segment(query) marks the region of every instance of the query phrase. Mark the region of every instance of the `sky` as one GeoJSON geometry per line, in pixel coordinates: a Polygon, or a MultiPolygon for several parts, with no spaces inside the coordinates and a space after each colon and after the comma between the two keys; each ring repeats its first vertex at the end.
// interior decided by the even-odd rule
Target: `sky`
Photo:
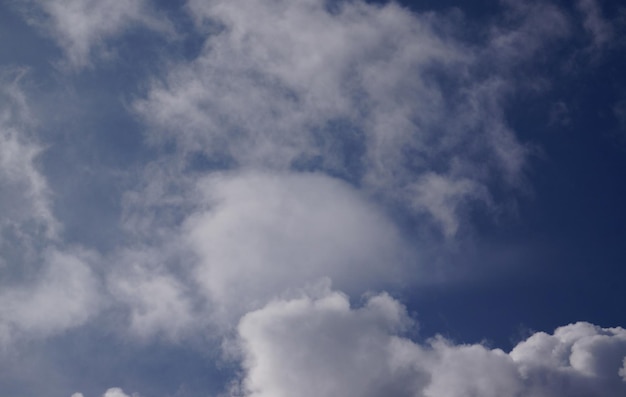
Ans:
{"type": "Polygon", "coordinates": [[[0,0],[0,393],[16,397],[369,397],[493,397],[626,396],[626,207],[626,6],[611,0],[434,1],[382,0],[0,0]]]}

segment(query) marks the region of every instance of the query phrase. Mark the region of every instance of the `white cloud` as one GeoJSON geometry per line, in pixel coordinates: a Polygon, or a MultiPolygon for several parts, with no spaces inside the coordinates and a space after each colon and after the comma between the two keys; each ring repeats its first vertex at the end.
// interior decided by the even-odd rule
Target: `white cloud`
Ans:
{"type": "Polygon", "coordinates": [[[21,81],[27,73],[26,69],[20,70],[0,70],[0,80],[2,87],[0,91],[0,229],[5,230],[9,228],[18,230],[18,234],[24,233],[29,224],[33,224],[34,232],[39,233],[44,237],[51,238],[55,236],[60,226],[52,214],[50,197],[51,193],[46,180],[39,169],[38,158],[43,148],[37,141],[32,131],[35,127],[37,122],[29,107],[26,95],[21,86],[21,81]]]}
{"type": "Polygon", "coordinates": [[[170,340],[179,340],[204,323],[203,319],[196,318],[192,308],[192,302],[190,298],[190,286],[183,283],[164,267],[166,260],[161,252],[147,249],[143,250],[137,249],[123,253],[118,259],[118,266],[110,272],[107,282],[108,290],[116,302],[121,303],[123,308],[129,311],[129,320],[128,329],[132,335],[145,339],[158,335],[170,340]]]}
{"type": "Polygon", "coordinates": [[[582,322],[558,328],[553,335],[538,333],[516,346],[510,354],[517,364],[523,377],[529,381],[531,390],[542,396],[563,395],[581,396],[586,395],[600,395],[615,396],[623,394],[626,389],[626,382],[619,377],[620,367],[626,355],[626,331],[622,328],[603,328],[587,323],[582,322]]]}
{"type": "Polygon", "coordinates": [[[112,50],[107,44],[111,40],[129,30],[139,27],[147,28],[164,33],[171,31],[171,27],[166,20],[158,16],[146,0],[128,0],[124,1],[108,0],[24,0],[27,18],[32,24],[40,26],[49,33],[66,54],[68,64],[73,68],[79,69],[90,65],[94,55],[105,55],[112,50]]]}
{"type": "Polygon", "coordinates": [[[408,395],[401,392],[405,382],[424,382],[411,369],[393,365],[389,361],[389,348],[395,334],[400,331],[408,320],[403,308],[386,295],[374,296],[361,309],[351,310],[347,297],[341,294],[328,291],[316,300],[304,297],[288,301],[278,301],[271,303],[261,310],[248,314],[242,319],[239,328],[244,356],[243,365],[247,374],[243,383],[243,394],[253,396],[351,396],[408,395]]]}
{"type": "Polygon", "coordinates": [[[22,348],[20,342],[51,337],[80,326],[96,316],[103,305],[100,283],[91,266],[96,262],[96,255],[86,249],[67,246],[63,240],[63,226],[54,213],[54,193],[45,175],[41,155],[46,148],[41,144],[37,134],[42,123],[29,105],[29,86],[32,82],[29,78],[27,69],[2,69],[0,73],[0,205],[0,346],[1,350],[22,348]]]}
{"type": "Polygon", "coordinates": [[[124,391],[120,388],[111,388],[107,390],[103,396],[104,397],[132,397],[124,393],[124,391]]]}
{"type": "Polygon", "coordinates": [[[0,270],[5,280],[11,280],[15,275],[28,273],[41,259],[42,246],[58,241],[62,226],[53,213],[53,193],[42,171],[40,156],[44,148],[39,142],[35,133],[39,122],[31,110],[24,86],[28,85],[28,69],[1,69],[0,74],[0,251],[0,270]]]}
{"type": "Polygon", "coordinates": [[[212,176],[200,182],[200,187],[205,196],[205,210],[196,212],[185,222],[183,235],[188,247],[197,255],[199,263],[195,272],[195,278],[218,308],[222,308],[228,319],[233,320],[250,309],[262,306],[272,297],[327,277],[342,288],[360,293],[366,290],[402,280],[404,267],[410,252],[397,229],[377,207],[363,198],[350,186],[338,180],[319,174],[305,174],[245,172],[212,176]]]}
{"type": "MultiPolygon", "coordinates": [[[[110,388],[101,396],[104,397],[137,397],[137,394],[134,394],[131,396],[127,394],[121,388],[113,387],[115,388],[110,388]]],[[[70,397],[83,397],[85,396],[81,393],[75,393],[70,397]]]]}
{"type": "Polygon", "coordinates": [[[489,197],[484,187],[470,180],[465,179],[455,180],[439,175],[432,173],[426,173],[413,185],[413,189],[415,196],[413,204],[418,211],[423,210],[427,211],[441,224],[441,228],[447,236],[451,236],[455,235],[459,226],[459,222],[456,213],[459,203],[464,199],[477,197],[488,203],[489,197]]]}
{"type": "Polygon", "coordinates": [[[4,288],[0,294],[0,341],[5,348],[12,340],[24,337],[46,337],[60,333],[68,329],[82,325],[97,313],[101,304],[99,284],[95,275],[87,263],[91,255],[85,252],[66,252],[50,249],[45,252],[43,268],[32,282],[21,285],[12,285],[4,288]]]}
{"type": "Polygon", "coordinates": [[[245,374],[239,386],[232,391],[232,395],[283,397],[288,396],[399,396],[449,397],[472,395],[488,397],[519,396],[547,397],[600,395],[605,396],[618,396],[626,393],[626,382],[621,378],[623,371],[622,365],[626,352],[626,330],[619,328],[602,328],[586,323],[578,323],[559,328],[552,334],[538,333],[517,345],[510,354],[480,345],[457,345],[439,336],[422,344],[401,336],[411,322],[403,306],[385,294],[369,298],[362,307],[352,309],[346,296],[336,292],[327,291],[315,297],[304,295],[294,299],[275,301],[263,308],[244,316],[239,325],[240,346],[245,374]]]}
{"type": "Polygon", "coordinates": [[[135,101],[134,108],[152,128],[147,138],[154,143],[174,142],[184,159],[200,153],[212,159],[231,159],[236,166],[278,169],[309,167],[345,176],[365,190],[423,212],[430,212],[448,235],[453,234],[461,220],[463,203],[486,198],[487,185],[495,179],[519,187],[528,151],[506,125],[502,107],[508,93],[516,84],[509,74],[516,66],[533,57],[550,40],[566,35],[567,28],[559,9],[551,6],[517,7],[514,28],[497,28],[486,42],[471,46],[455,37],[453,24],[447,17],[431,13],[415,14],[394,3],[378,5],[358,1],[340,2],[332,12],[323,0],[274,1],[189,1],[188,8],[200,28],[211,25],[203,50],[195,60],[174,65],[163,80],[154,80],[145,97],[135,101]],[[443,180],[460,181],[466,188],[428,200],[447,205],[425,205],[422,198],[413,196],[415,183],[426,173],[438,173],[443,180]]]}

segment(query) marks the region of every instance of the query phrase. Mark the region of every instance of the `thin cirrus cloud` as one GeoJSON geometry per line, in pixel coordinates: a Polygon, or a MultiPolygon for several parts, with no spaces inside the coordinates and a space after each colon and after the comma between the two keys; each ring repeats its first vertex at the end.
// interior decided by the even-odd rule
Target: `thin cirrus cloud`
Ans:
{"type": "MultiPolygon", "coordinates": [[[[534,152],[508,124],[507,102],[514,94],[546,90],[546,80],[528,73],[536,59],[551,56],[552,47],[572,35],[573,15],[547,1],[503,2],[504,21],[489,21],[472,40],[464,38],[464,16],[457,12],[414,12],[396,3],[375,4],[363,1],[279,0],[187,1],[182,9],[191,25],[183,27],[167,19],[168,8],[155,2],[66,0],[22,2],[25,17],[62,49],[69,70],[64,80],[99,72],[100,61],[115,69],[115,44],[136,28],[177,41],[192,36],[198,51],[177,52],[119,95],[144,137],[133,175],[119,178],[138,182],[119,196],[118,244],[106,252],[71,241],[54,209],[60,207],[39,156],[45,150],[39,145],[19,77],[5,78],[0,137],[1,247],[19,247],[1,255],[12,269],[0,295],[0,340],[5,348],[16,341],[45,340],[51,343],[74,332],[113,335],[128,344],[172,349],[210,345],[225,360],[236,367],[220,382],[224,395],[241,396],[497,396],[622,395],[626,389],[626,332],[621,328],[605,328],[582,322],[559,327],[551,334],[537,332],[507,352],[480,344],[460,344],[440,336],[423,341],[416,337],[416,321],[394,296],[431,278],[419,248],[427,241],[453,242],[471,228],[470,215],[476,208],[495,214],[528,185],[525,170],[534,152]],[[409,218],[411,225],[399,224],[398,218],[409,218]]],[[[582,25],[598,49],[612,37],[595,2],[580,0],[578,7],[582,25]]],[[[116,384],[129,391],[156,378],[116,384]]],[[[107,389],[103,397],[129,397],[120,387],[107,389]]],[[[178,391],[156,391],[162,395],[187,396],[182,385],[178,391]]]]}

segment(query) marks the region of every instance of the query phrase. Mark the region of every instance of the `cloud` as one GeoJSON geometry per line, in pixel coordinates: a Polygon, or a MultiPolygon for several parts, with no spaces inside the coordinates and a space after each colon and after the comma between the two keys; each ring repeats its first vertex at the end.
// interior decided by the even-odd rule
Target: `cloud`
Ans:
{"type": "MultiPolygon", "coordinates": [[[[31,116],[17,78],[5,79],[0,136],[0,195],[2,239],[3,259],[17,269],[24,263],[34,265],[11,273],[0,294],[0,339],[5,347],[20,339],[56,337],[75,328],[93,324],[82,337],[108,335],[112,328],[160,353],[195,341],[198,335],[221,338],[237,330],[236,350],[243,372],[231,394],[257,396],[496,396],[617,395],[623,392],[626,372],[625,330],[578,323],[557,329],[553,334],[537,333],[508,353],[478,344],[459,345],[440,336],[427,341],[409,339],[416,326],[404,306],[380,290],[394,291],[428,280],[417,241],[409,241],[405,234],[432,222],[449,239],[463,231],[467,210],[496,207],[504,194],[524,186],[524,172],[531,149],[518,139],[507,121],[507,99],[522,86],[541,87],[541,82],[523,71],[555,41],[570,33],[563,10],[544,2],[506,3],[505,23],[488,24],[471,40],[464,37],[462,14],[414,13],[396,3],[340,1],[331,6],[320,0],[189,0],[186,9],[203,44],[196,57],[172,59],[164,76],[156,75],[130,106],[146,125],[146,140],[158,150],[145,149],[137,158],[138,167],[146,166],[136,188],[126,192],[116,246],[99,257],[85,249],[69,247],[52,212],[53,194],[38,163],[43,147],[29,132],[31,116]],[[414,216],[404,230],[394,222],[408,214],[414,216]],[[22,262],[22,246],[30,247],[33,255],[22,262]],[[365,293],[367,297],[354,307],[349,300],[365,293]]],[[[163,33],[171,29],[146,1],[24,1],[42,12],[31,14],[31,22],[45,29],[64,51],[69,65],[78,70],[115,51],[116,40],[138,26],[163,33]]],[[[591,8],[585,8],[590,32],[601,38],[591,8]]],[[[128,397],[120,388],[112,388],[103,397],[128,397]]]]}
{"type": "Polygon", "coordinates": [[[178,339],[200,329],[213,328],[218,334],[236,324],[240,316],[250,310],[261,307],[273,298],[326,279],[350,293],[360,294],[370,289],[379,289],[408,282],[428,282],[428,277],[417,269],[418,254],[383,208],[343,180],[320,173],[248,170],[217,172],[186,178],[173,178],[168,167],[150,170],[150,182],[127,196],[127,227],[140,243],[130,245],[109,261],[115,264],[109,272],[107,287],[116,301],[129,310],[129,330],[140,337],[164,336],[169,339],[178,339]]]}
{"type": "Polygon", "coordinates": [[[122,2],[113,0],[24,0],[21,7],[30,23],[43,29],[64,51],[68,65],[75,70],[90,66],[94,56],[109,56],[114,49],[108,45],[110,41],[127,31],[139,28],[147,28],[160,33],[171,33],[172,29],[166,19],[160,18],[146,0],[131,0],[122,2]]]}
{"type": "Polygon", "coordinates": [[[358,192],[342,181],[319,174],[307,174],[246,172],[211,176],[200,182],[200,188],[205,196],[205,211],[199,211],[187,219],[183,228],[187,246],[198,256],[198,265],[194,272],[195,279],[215,305],[221,306],[228,317],[235,320],[242,314],[291,288],[300,287],[327,277],[343,288],[361,293],[369,288],[382,287],[402,280],[411,252],[399,231],[377,206],[361,197],[358,192]]]}
{"type": "Polygon", "coordinates": [[[601,7],[596,0],[580,0],[575,4],[584,17],[583,24],[584,29],[590,34],[592,41],[592,48],[596,50],[602,49],[604,47],[613,39],[614,31],[612,24],[603,17],[601,7]]]}
{"type": "Polygon", "coordinates": [[[226,168],[247,167],[280,170],[313,170],[339,175],[369,193],[431,215],[448,235],[455,234],[467,201],[490,203],[488,184],[499,183],[512,187],[520,186],[529,149],[518,141],[502,115],[507,93],[516,86],[511,72],[542,50],[546,44],[567,34],[566,20],[558,8],[551,6],[519,7],[512,12],[517,17],[511,27],[498,27],[486,41],[479,43],[463,42],[448,16],[430,13],[416,14],[393,3],[340,2],[332,9],[318,0],[278,1],[190,1],[187,8],[201,30],[210,27],[198,58],[174,64],[163,78],[155,79],[144,97],[136,100],[133,107],[150,128],[146,139],[159,146],[174,143],[182,159],[204,157],[226,168]],[[415,185],[428,174],[440,174],[441,180],[458,181],[473,188],[456,189],[456,193],[430,198],[430,202],[446,203],[445,217],[440,205],[425,205],[422,198],[414,196],[415,185]]]}
{"type": "Polygon", "coordinates": [[[231,391],[231,395],[261,396],[375,396],[388,395],[399,396],[450,397],[462,395],[497,396],[535,396],[539,397],[600,395],[609,396],[623,395],[626,385],[623,379],[623,361],[626,354],[626,330],[619,328],[601,328],[588,323],[578,323],[558,328],[553,334],[537,333],[517,345],[510,354],[478,344],[458,345],[439,336],[422,343],[415,342],[402,335],[413,325],[404,307],[386,294],[371,296],[361,307],[352,308],[346,295],[328,290],[313,296],[305,294],[290,300],[278,300],[243,317],[238,328],[244,373],[241,383],[231,391]]]}
{"type": "MultiPolygon", "coordinates": [[[[115,387],[116,388],[111,388],[106,391],[102,396],[103,397],[133,397],[137,396],[136,394],[130,395],[126,394],[123,390],[123,389],[115,387]]],[[[70,397],[84,397],[82,393],[75,393],[70,397]]]]}
{"type": "Polygon", "coordinates": [[[111,388],[107,390],[103,396],[104,397],[130,397],[129,395],[125,394],[123,390],[119,388],[111,388]]]}
{"type": "Polygon", "coordinates": [[[91,254],[84,252],[64,252],[49,248],[44,255],[42,269],[33,281],[22,285],[5,286],[0,294],[0,340],[2,347],[10,346],[11,342],[26,337],[45,338],[84,324],[96,314],[101,304],[100,286],[95,275],[88,264],[91,254]]]}
{"type": "Polygon", "coordinates": [[[58,230],[59,224],[52,213],[50,197],[51,193],[47,182],[39,169],[38,158],[44,148],[38,143],[33,131],[36,127],[37,122],[29,107],[26,95],[22,88],[22,80],[28,71],[24,69],[5,70],[0,70],[0,80],[2,84],[0,91],[0,187],[0,209],[1,213],[0,226],[3,230],[12,227],[16,229],[23,229],[30,223],[35,223],[34,229],[41,228],[41,234],[49,238],[53,237],[58,230]]]}
{"type": "Polygon", "coordinates": [[[435,219],[440,223],[442,229],[447,236],[454,236],[458,229],[459,223],[456,213],[457,208],[461,200],[478,196],[483,198],[485,202],[489,202],[489,196],[484,187],[468,179],[455,180],[432,173],[425,173],[413,186],[415,198],[413,204],[418,211],[423,210],[430,212],[435,219]]]}
{"type": "Polygon", "coordinates": [[[0,270],[4,275],[4,279],[10,280],[18,274],[24,274],[37,267],[43,247],[58,240],[63,226],[56,218],[53,212],[53,193],[42,171],[40,157],[44,149],[36,134],[39,122],[31,110],[24,86],[28,86],[28,69],[0,69],[0,161],[0,270]]]}
{"type": "Polygon", "coordinates": [[[117,257],[118,265],[109,271],[107,282],[107,289],[114,301],[121,305],[124,310],[128,311],[128,330],[130,334],[142,339],[147,340],[158,335],[169,340],[179,340],[188,335],[190,331],[197,330],[205,321],[196,317],[194,311],[191,291],[192,285],[186,284],[169,271],[164,265],[163,253],[154,250],[138,248],[134,250],[129,249],[117,257]]]}
{"type": "Polygon", "coordinates": [[[13,351],[19,352],[33,340],[43,340],[60,335],[70,330],[83,325],[97,317],[101,309],[106,306],[102,286],[94,268],[99,259],[97,254],[86,248],[69,244],[64,240],[63,225],[54,212],[55,192],[45,175],[46,165],[43,161],[43,153],[50,148],[42,144],[39,134],[45,121],[30,107],[33,80],[30,72],[27,68],[0,69],[0,208],[0,345],[1,359],[7,359],[5,355],[13,351]]]}

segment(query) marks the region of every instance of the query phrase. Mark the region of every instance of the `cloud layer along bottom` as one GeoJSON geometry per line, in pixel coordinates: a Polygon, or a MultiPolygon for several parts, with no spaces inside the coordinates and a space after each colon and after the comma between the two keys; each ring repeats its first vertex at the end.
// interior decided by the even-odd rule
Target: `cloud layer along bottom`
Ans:
{"type": "MultiPolygon", "coordinates": [[[[382,396],[405,397],[448,397],[471,396],[492,397],[621,396],[626,394],[626,330],[622,328],[603,328],[583,321],[557,328],[553,334],[538,332],[516,345],[509,353],[480,344],[457,344],[439,335],[421,342],[408,337],[418,328],[402,304],[385,293],[372,295],[356,308],[345,294],[321,285],[291,299],[275,300],[258,310],[246,314],[238,324],[236,338],[225,344],[227,353],[242,362],[242,374],[225,395],[232,397],[319,397],[375,397],[382,396]]],[[[110,388],[103,397],[128,397],[120,388],[110,388]]],[[[72,397],[84,397],[79,392],[72,397]]]]}
{"type": "Polygon", "coordinates": [[[360,307],[351,307],[347,296],[328,290],[317,294],[306,294],[296,299],[275,301],[261,309],[245,315],[239,325],[239,353],[243,355],[245,374],[231,395],[260,397],[315,396],[396,396],[452,397],[463,396],[500,397],[509,396],[617,396],[626,394],[626,331],[622,328],[603,328],[583,322],[560,327],[552,334],[538,332],[519,344],[508,354],[499,349],[490,349],[482,344],[460,345],[438,336],[419,344],[402,335],[415,327],[402,304],[385,294],[372,296],[360,307]]]}

